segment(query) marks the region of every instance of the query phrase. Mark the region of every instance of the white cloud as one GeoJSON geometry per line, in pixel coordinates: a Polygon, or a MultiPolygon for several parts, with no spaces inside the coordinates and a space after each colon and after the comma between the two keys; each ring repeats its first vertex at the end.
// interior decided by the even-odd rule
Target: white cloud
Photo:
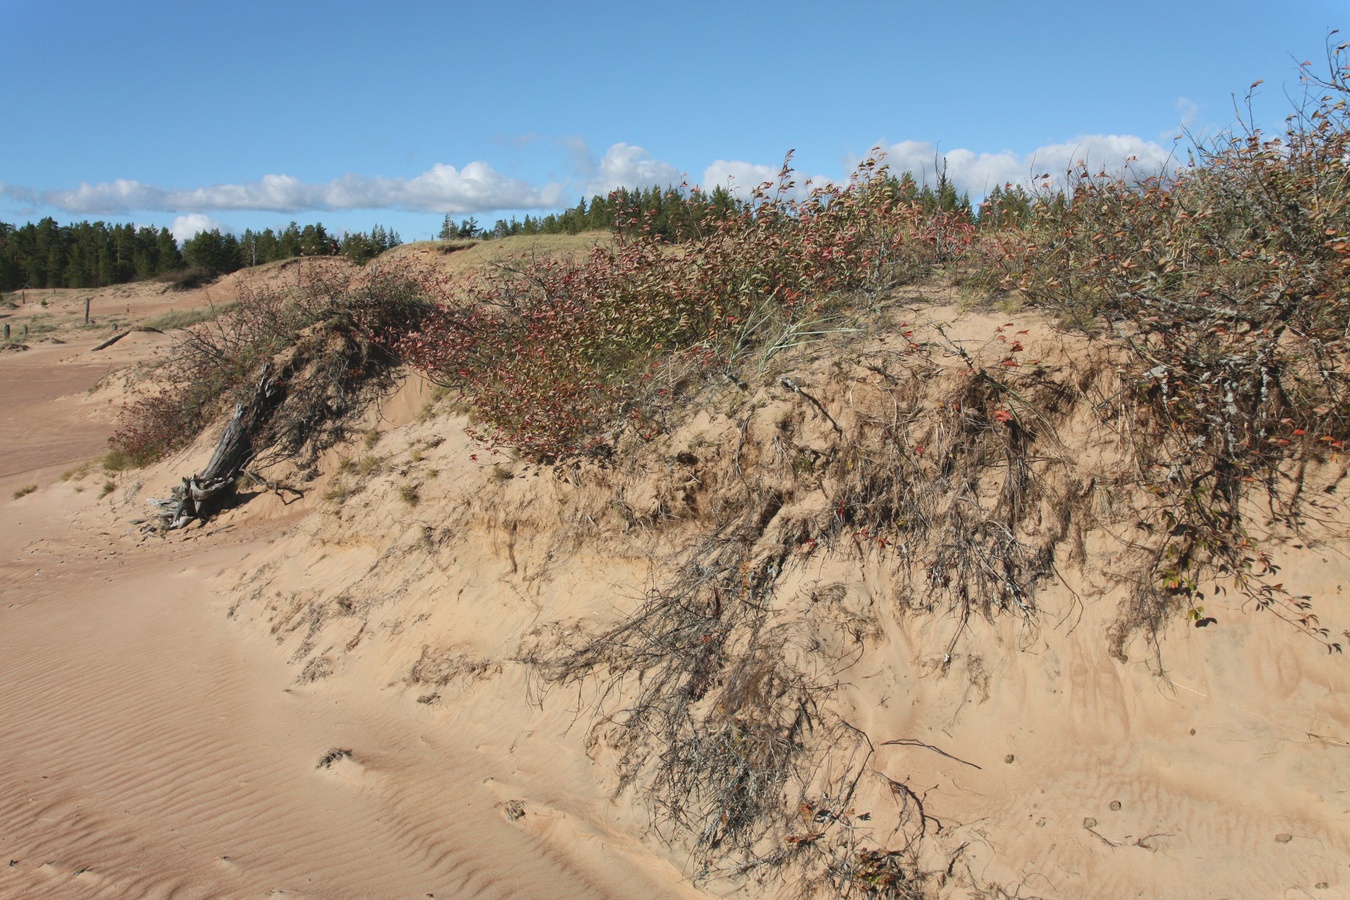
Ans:
{"type": "Polygon", "coordinates": [[[114,215],[144,210],[196,213],[225,210],[248,210],[290,213],[311,210],[372,209],[399,208],[415,211],[462,214],[513,208],[521,209],[554,207],[562,196],[562,185],[549,184],[539,187],[501,175],[484,162],[471,162],[461,169],[441,163],[411,179],[391,179],[351,174],[324,183],[309,183],[288,175],[269,174],[254,183],[217,185],[192,189],[167,189],[124,179],[94,185],[84,184],[72,190],[42,192],[40,201],[69,213],[114,215]]]}
{"type": "Polygon", "coordinates": [[[718,187],[725,187],[738,196],[746,196],[762,183],[775,181],[781,168],[772,166],[741,161],[731,161],[719,159],[710,164],[704,171],[702,186],[710,191],[718,187]]]}
{"type": "Polygon", "coordinates": [[[37,192],[31,189],[0,182],[0,197],[26,204],[31,204],[37,202],[39,198],[37,192]]]}
{"type": "Polygon", "coordinates": [[[1093,171],[1119,172],[1127,165],[1137,174],[1158,173],[1172,161],[1172,151],[1158,143],[1131,135],[1084,135],[1067,142],[1043,146],[1027,154],[1004,151],[997,153],[979,153],[963,148],[943,152],[930,142],[908,141],[880,146],[891,172],[897,175],[909,170],[920,183],[933,184],[945,158],[947,175],[959,191],[967,192],[975,199],[981,198],[996,186],[1012,183],[1030,186],[1040,182],[1040,176],[1047,175],[1057,184],[1063,184],[1066,173],[1081,161],[1093,171]]]}
{"type": "Polygon", "coordinates": [[[1191,129],[1195,124],[1199,117],[1199,106],[1188,98],[1181,96],[1176,102],[1175,106],[1178,112],[1181,114],[1180,125],[1182,129],[1191,129]]]}
{"type": "Polygon", "coordinates": [[[584,190],[586,194],[603,196],[620,187],[634,188],[663,187],[681,184],[685,176],[678,168],[654,158],[642,147],[621,142],[612,145],[591,169],[590,176],[584,190]]]}
{"type": "Polygon", "coordinates": [[[179,244],[193,237],[200,232],[218,230],[223,234],[230,231],[229,227],[200,212],[176,217],[168,229],[179,244]]]}

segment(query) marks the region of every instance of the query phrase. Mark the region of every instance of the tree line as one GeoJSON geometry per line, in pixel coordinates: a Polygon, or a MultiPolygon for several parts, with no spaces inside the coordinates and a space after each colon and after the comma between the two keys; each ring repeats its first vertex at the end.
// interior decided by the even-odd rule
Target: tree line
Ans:
{"type": "Polygon", "coordinates": [[[19,226],[0,221],[0,291],[51,288],[96,288],[166,275],[194,266],[213,276],[256,265],[301,256],[344,255],[361,264],[402,242],[397,232],[377,225],[370,231],[333,235],[320,223],[300,227],[295,221],[278,232],[270,228],[257,232],[250,229],[239,236],[216,229],[201,232],[179,244],[167,229],[86,221],[62,226],[50,217],[19,226]]]}
{"type": "MultiPolygon", "coordinates": [[[[611,230],[628,233],[640,230],[653,233],[671,242],[688,239],[715,221],[739,213],[747,202],[737,198],[723,185],[711,190],[651,187],[643,189],[620,188],[606,196],[582,197],[575,207],[540,217],[498,219],[491,228],[485,228],[472,216],[457,222],[447,213],[437,238],[443,241],[459,239],[496,239],[521,235],[552,234],[574,234],[594,230],[611,230]]],[[[944,170],[939,172],[936,185],[920,185],[911,173],[883,176],[898,202],[914,204],[924,211],[962,212],[979,227],[1007,227],[1022,224],[1030,214],[1034,197],[1019,185],[996,186],[978,207],[973,207],[967,193],[959,192],[944,170]]]]}
{"type": "Polygon", "coordinates": [[[183,243],[184,261],[218,273],[225,273],[262,264],[303,256],[346,256],[359,265],[403,242],[396,231],[376,224],[369,233],[351,232],[340,235],[330,233],[321,223],[309,224],[302,228],[294,221],[278,233],[269,227],[259,233],[247,228],[240,237],[214,230],[201,232],[183,243]]]}
{"type": "Polygon", "coordinates": [[[184,263],[179,246],[167,229],[83,222],[61,226],[50,217],[19,227],[0,221],[0,290],[16,290],[21,288],[96,287],[148,278],[182,268],[184,263]]]}

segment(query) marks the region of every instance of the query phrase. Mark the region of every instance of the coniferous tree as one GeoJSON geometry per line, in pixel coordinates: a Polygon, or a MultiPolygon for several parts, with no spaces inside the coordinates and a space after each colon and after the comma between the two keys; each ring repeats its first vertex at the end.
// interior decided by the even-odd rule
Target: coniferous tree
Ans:
{"type": "Polygon", "coordinates": [[[293,221],[282,231],[278,241],[278,259],[288,259],[301,255],[301,233],[297,223],[293,221]]]}
{"type": "Polygon", "coordinates": [[[182,253],[184,258],[189,264],[198,266],[214,274],[225,274],[238,270],[242,265],[239,243],[233,234],[222,234],[218,228],[207,231],[203,231],[184,242],[182,253]]]}
{"type": "Polygon", "coordinates": [[[156,238],[156,251],[155,266],[157,274],[173,271],[182,267],[183,263],[181,252],[176,241],[168,230],[162,227],[156,238]]]}
{"type": "Polygon", "coordinates": [[[1032,198],[1021,185],[994,186],[979,209],[978,224],[980,228],[1014,227],[1023,224],[1030,216],[1033,203],[1032,198]]]}

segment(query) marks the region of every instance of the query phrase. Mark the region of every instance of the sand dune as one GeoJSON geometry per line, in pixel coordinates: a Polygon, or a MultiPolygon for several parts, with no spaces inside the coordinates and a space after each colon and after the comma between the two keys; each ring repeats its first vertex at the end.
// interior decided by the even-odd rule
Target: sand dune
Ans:
{"type": "MultiPolygon", "coordinates": [[[[0,743],[0,895],[41,897],[300,896],[325,897],[610,897],[688,893],[677,868],[657,862],[621,865],[586,844],[604,837],[571,828],[566,816],[528,800],[515,820],[504,812],[512,769],[436,723],[427,707],[392,705],[376,685],[296,685],[296,674],[262,634],[231,618],[211,579],[232,571],[295,525],[293,517],[148,540],[130,520],[143,516],[144,495],[132,479],[100,498],[101,473],[60,481],[57,474],[103,453],[116,406],[88,392],[110,369],[85,340],[8,354],[0,362],[6,401],[0,530],[0,743]],[[40,490],[12,500],[8,493],[33,481],[40,490]],[[329,751],[346,751],[321,767],[329,751]]],[[[145,357],[159,341],[127,342],[121,363],[145,357]]]]}
{"type": "MultiPolygon", "coordinates": [[[[0,895],[44,897],[632,897],[778,894],[793,885],[711,879],[694,884],[687,846],[665,843],[640,792],[619,790],[614,767],[622,753],[605,739],[601,682],[547,686],[528,662],[529,648],[621,621],[649,591],[696,522],[653,525],[660,509],[694,509],[748,471],[769,479],[792,469],[773,448],[786,435],[803,447],[831,439],[825,425],[793,398],[764,394],[740,424],[707,411],[631,468],[565,478],[483,453],[451,411],[422,416],[431,388],[411,378],[371,416],[372,442],[333,450],[299,501],[262,492],[203,527],[151,538],[137,526],[146,503],[204,460],[210,440],[151,470],[113,477],[94,466],[63,481],[59,475],[99,455],[125,394],[109,370],[152,357],[163,344],[152,336],[122,342],[115,357],[90,353],[93,335],[0,357],[5,403],[0,444],[0,895]],[[365,453],[381,464],[334,500],[340,457],[365,453]]],[[[1048,897],[1350,897],[1350,669],[1251,608],[1215,603],[1212,628],[1173,623],[1157,656],[1133,645],[1128,663],[1111,656],[1105,639],[1121,589],[1111,535],[1091,534],[1082,559],[1041,592],[1035,621],[977,620],[953,639],[954,621],[938,613],[892,613],[902,589],[892,555],[863,549],[791,557],[778,574],[782,632],[814,647],[823,702],[873,745],[852,800],[853,826],[881,845],[915,824],[903,783],[924,806],[922,857],[936,895],[1048,897]]],[[[1350,567],[1334,521],[1308,539],[1276,538],[1289,583],[1316,597],[1326,622],[1343,622],[1350,567]]],[[[817,394],[842,419],[867,401],[866,371],[830,383],[819,368],[817,394]]],[[[992,322],[942,306],[928,315],[978,333],[992,322]]],[[[823,502],[806,491],[795,511],[823,502]]]]}

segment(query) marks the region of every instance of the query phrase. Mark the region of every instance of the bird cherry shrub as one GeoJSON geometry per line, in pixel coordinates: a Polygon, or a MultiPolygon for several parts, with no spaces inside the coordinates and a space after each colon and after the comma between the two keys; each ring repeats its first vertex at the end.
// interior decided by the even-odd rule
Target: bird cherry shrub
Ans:
{"type": "MultiPolygon", "coordinates": [[[[1194,149],[1187,164],[1174,172],[1141,178],[1094,173],[1081,165],[1072,173],[1067,194],[1042,194],[1025,228],[1001,232],[994,240],[1002,285],[1055,312],[1069,325],[1115,330],[1128,348],[1127,390],[1137,464],[1163,508],[1169,536],[1157,549],[1153,583],[1145,589],[1139,617],[1154,626],[1170,606],[1186,603],[1198,621],[1202,578],[1230,574],[1240,583],[1274,570],[1249,535],[1242,504],[1254,486],[1263,489],[1278,519],[1297,527],[1303,505],[1303,474],[1309,461],[1342,451],[1350,435],[1350,132],[1347,128],[1347,44],[1329,48],[1329,76],[1319,78],[1302,69],[1309,92],[1277,138],[1245,123],[1236,134],[1194,149]]],[[[1265,586],[1256,599],[1336,649],[1304,599],[1265,586]]]]}
{"type": "Polygon", "coordinates": [[[927,209],[904,198],[877,158],[865,160],[845,185],[814,188],[798,199],[789,156],[776,181],[759,185],[749,203],[691,225],[688,238],[676,245],[664,240],[641,215],[621,210],[613,245],[594,248],[585,260],[537,259],[470,281],[441,302],[437,312],[397,343],[397,352],[444,383],[461,389],[482,424],[480,435],[541,462],[609,448],[623,423],[649,423],[644,397],[653,371],[675,357],[707,370],[728,371],[755,351],[768,352],[787,334],[802,335],[862,290],[878,290],[959,255],[974,239],[974,227],[965,213],[927,209]]]}

